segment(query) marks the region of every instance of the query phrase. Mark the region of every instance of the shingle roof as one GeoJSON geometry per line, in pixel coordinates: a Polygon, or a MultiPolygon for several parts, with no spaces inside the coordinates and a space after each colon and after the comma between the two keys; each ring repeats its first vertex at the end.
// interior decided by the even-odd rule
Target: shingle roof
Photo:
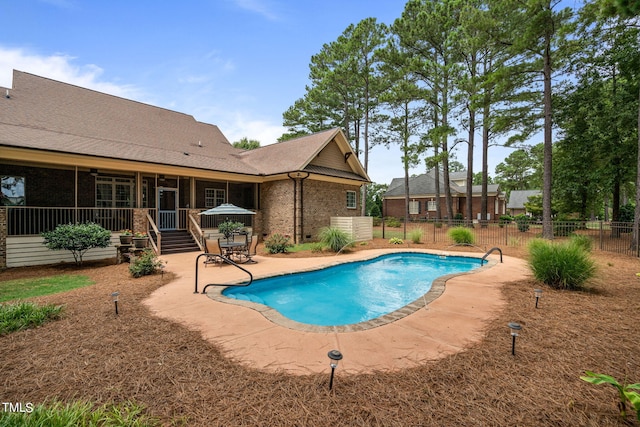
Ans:
{"type": "MultiPolygon", "coordinates": [[[[409,192],[411,197],[419,197],[432,195],[436,194],[436,189],[434,171],[430,170],[429,172],[413,177],[409,177],[409,192]]],[[[404,178],[393,178],[384,197],[393,197],[404,196],[404,178]]],[[[450,183],[451,194],[462,194],[466,193],[466,188],[450,183]]],[[[491,184],[486,188],[489,193],[497,192],[499,189],[499,184],[491,184]]],[[[444,193],[444,178],[441,172],[439,184],[441,194],[444,193]]],[[[473,186],[471,191],[475,194],[481,193],[481,186],[473,186]]],[[[456,177],[460,177],[462,173],[457,173],[456,177]]]]}
{"type": "Polygon", "coordinates": [[[507,205],[507,209],[524,209],[524,205],[528,200],[529,197],[538,195],[542,194],[540,190],[515,190],[511,191],[507,205]]]}
{"type": "Polygon", "coordinates": [[[238,155],[241,159],[267,175],[289,172],[293,170],[302,170],[315,155],[325,146],[327,141],[332,139],[338,132],[338,128],[282,142],[261,147],[257,149],[245,151],[238,155]]]}
{"type": "MultiPolygon", "coordinates": [[[[9,146],[153,163],[251,175],[265,175],[303,170],[314,157],[340,130],[336,129],[248,151],[234,148],[217,126],[196,121],[193,116],[114,96],[15,70],[10,98],[0,97],[0,144],[9,146]]],[[[357,172],[348,178],[364,179],[357,172]]],[[[344,177],[344,173],[336,171],[333,176],[344,177]]],[[[333,173],[325,169],[323,173],[333,173]]]]}

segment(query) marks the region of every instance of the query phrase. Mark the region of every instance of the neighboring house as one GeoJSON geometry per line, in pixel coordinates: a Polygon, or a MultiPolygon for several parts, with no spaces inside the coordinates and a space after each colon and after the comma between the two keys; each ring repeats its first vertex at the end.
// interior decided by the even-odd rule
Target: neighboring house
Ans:
{"type": "Polygon", "coordinates": [[[543,193],[539,190],[514,190],[510,192],[507,208],[509,214],[513,216],[521,214],[527,214],[525,205],[528,201],[529,197],[541,195],[543,193]]]}
{"type": "MultiPolygon", "coordinates": [[[[151,231],[188,230],[197,242],[223,218],[196,215],[203,210],[228,202],[257,213],[240,219],[251,226],[254,234],[265,236],[276,232],[289,235],[295,243],[310,239],[335,216],[360,216],[360,186],[371,181],[339,128],[247,151],[234,148],[217,126],[196,121],[192,116],[14,70],[12,89],[2,88],[0,94],[0,176],[2,187],[0,214],[0,267],[55,262],[60,260],[43,246],[40,233],[62,223],[91,220],[112,231],[114,243],[120,229],[151,231]]],[[[161,251],[160,238],[153,243],[161,251]]]]}
{"type": "MultiPolygon", "coordinates": [[[[437,204],[440,203],[442,219],[446,219],[447,212],[444,188],[444,179],[441,172],[440,177],[440,200],[438,201],[436,195],[435,171],[431,170],[425,174],[409,178],[409,211],[412,219],[436,219],[437,204]]],[[[404,218],[405,214],[405,178],[394,178],[383,197],[383,215],[404,218]]],[[[453,202],[453,215],[460,214],[466,217],[466,172],[450,173],[450,185],[453,202]]],[[[506,205],[504,197],[497,184],[490,184],[487,188],[487,220],[494,220],[505,213],[506,205]]],[[[481,203],[481,186],[472,186],[472,211],[474,220],[480,219],[481,203]]]]}

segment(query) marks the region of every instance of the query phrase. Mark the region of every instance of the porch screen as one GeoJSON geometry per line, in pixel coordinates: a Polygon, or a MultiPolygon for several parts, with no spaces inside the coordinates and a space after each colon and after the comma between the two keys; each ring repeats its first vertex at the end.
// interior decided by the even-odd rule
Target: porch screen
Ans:
{"type": "Polygon", "coordinates": [[[96,207],[133,207],[134,191],[134,180],[125,178],[97,177],[96,180],[96,207]]]}
{"type": "Polygon", "coordinates": [[[210,208],[216,207],[221,205],[221,204],[225,203],[225,190],[221,189],[209,188],[205,188],[205,207],[210,208]]]}

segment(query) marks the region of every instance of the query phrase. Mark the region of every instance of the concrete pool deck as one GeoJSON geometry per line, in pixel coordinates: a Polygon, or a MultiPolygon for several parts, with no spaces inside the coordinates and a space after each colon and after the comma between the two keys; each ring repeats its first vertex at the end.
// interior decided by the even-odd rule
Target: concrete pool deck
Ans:
{"type": "MultiPolygon", "coordinates": [[[[338,349],[344,356],[338,369],[348,373],[359,373],[396,370],[414,366],[458,352],[483,338],[487,324],[505,305],[501,292],[502,283],[527,278],[529,273],[524,260],[504,256],[504,263],[500,263],[498,254],[489,255],[490,264],[473,273],[460,275],[446,280],[446,288],[442,294],[426,305],[422,304],[380,326],[351,329],[303,327],[298,324],[289,325],[278,316],[269,320],[269,310],[263,308],[262,313],[246,304],[241,305],[223,302],[217,295],[220,289],[207,288],[209,296],[194,292],[197,253],[160,256],[166,263],[166,270],[176,274],[175,279],[152,293],[145,303],[153,314],[202,333],[203,338],[219,345],[228,357],[251,368],[300,374],[325,372],[330,369],[327,354],[332,349],[338,349]]],[[[434,250],[383,249],[358,251],[337,256],[302,258],[255,257],[257,264],[241,265],[258,278],[319,268],[346,262],[368,259],[387,253],[406,251],[445,254],[434,250]]],[[[199,292],[207,283],[232,283],[244,280],[247,274],[232,266],[203,265],[201,257],[198,269],[199,292]]],[[[480,258],[482,254],[453,252],[448,255],[464,255],[480,258]]]]}

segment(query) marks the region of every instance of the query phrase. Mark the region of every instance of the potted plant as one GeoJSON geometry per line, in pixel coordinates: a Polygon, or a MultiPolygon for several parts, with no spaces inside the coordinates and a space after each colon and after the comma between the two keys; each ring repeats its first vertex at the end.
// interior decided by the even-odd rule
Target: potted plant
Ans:
{"type": "Polygon", "coordinates": [[[120,231],[120,237],[119,235],[120,242],[121,244],[125,245],[129,245],[132,243],[133,235],[133,231],[129,229],[125,229],[120,231]]]}
{"type": "Polygon", "coordinates": [[[224,235],[227,240],[230,238],[233,233],[238,231],[245,226],[242,222],[226,221],[218,224],[218,231],[224,235]]]}
{"type": "Polygon", "coordinates": [[[136,232],[133,237],[133,241],[135,248],[137,248],[141,249],[146,247],[147,245],[148,239],[148,235],[144,232],[136,232]]]}

